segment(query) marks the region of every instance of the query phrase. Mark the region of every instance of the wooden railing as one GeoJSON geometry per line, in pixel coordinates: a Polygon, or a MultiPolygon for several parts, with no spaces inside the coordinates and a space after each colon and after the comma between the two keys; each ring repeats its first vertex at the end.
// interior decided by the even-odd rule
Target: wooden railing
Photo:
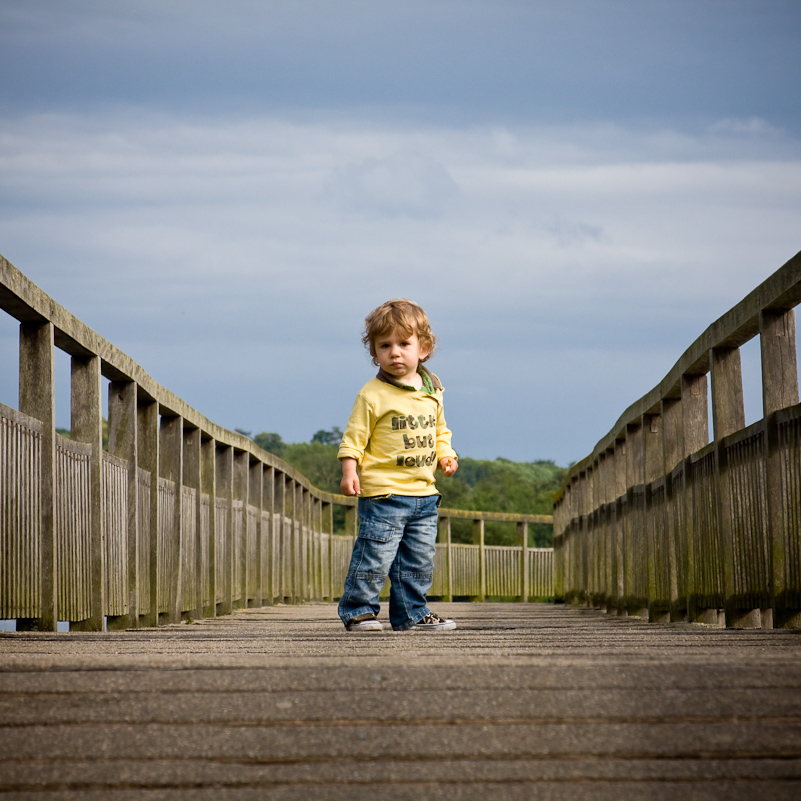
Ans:
{"type": "Polygon", "coordinates": [[[737,627],[801,626],[801,431],[794,308],[801,300],[801,257],[799,253],[698,338],[658,386],[630,407],[589,456],[571,469],[555,502],[556,597],[605,608],[609,613],[647,616],[651,621],[685,620],[737,627]],[[760,341],[763,419],[746,427],[739,347],[758,335],[760,341]],[[710,442],[708,412],[711,400],[713,435],[710,442]],[[711,395],[708,399],[708,373],[711,378],[711,395]]]}
{"type": "MultiPolygon", "coordinates": [[[[320,491],[290,465],[258,448],[250,439],[217,426],[152,379],[141,367],[66,311],[0,256],[0,307],[20,322],[19,410],[0,405],[0,619],[15,619],[18,629],[56,630],[59,621],[69,621],[72,629],[132,628],[229,613],[237,608],[309,600],[334,600],[341,590],[356,530],[356,499],[320,491]],[[55,348],[71,356],[71,437],[55,433],[55,348]],[[108,450],[103,449],[102,376],[108,379],[108,450]],[[345,536],[334,535],[333,506],[345,506],[345,536]]],[[[433,594],[445,597],[553,596],[550,554],[527,548],[525,531],[529,522],[551,522],[551,516],[504,515],[443,509],[433,594]],[[483,520],[504,520],[518,525],[522,544],[508,552],[483,544],[483,520]],[[474,520],[475,545],[450,544],[450,518],[474,520]]]]}
{"type": "Polygon", "coordinates": [[[442,509],[440,513],[438,551],[431,594],[451,601],[455,596],[484,601],[487,597],[500,598],[515,598],[523,602],[531,598],[553,599],[553,548],[532,548],[528,546],[528,525],[540,523],[552,524],[553,518],[549,515],[527,515],[442,509]],[[492,521],[516,525],[517,546],[487,546],[484,540],[485,522],[492,521]],[[457,544],[451,542],[451,522],[455,519],[471,520],[474,544],[457,544]]]}

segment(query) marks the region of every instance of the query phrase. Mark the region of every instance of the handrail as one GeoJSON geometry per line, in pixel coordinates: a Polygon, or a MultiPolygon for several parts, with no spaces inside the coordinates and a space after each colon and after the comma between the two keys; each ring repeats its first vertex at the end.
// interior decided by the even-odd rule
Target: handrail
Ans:
{"type": "Polygon", "coordinates": [[[651,620],[686,619],[737,626],[801,625],[801,567],[797,555],[801,550],[801,435],[794,307],[801,303],[801,252],[710,326],[683,354],[659,385],[630,406],[589,454],[570,469],[554,501],[555,541],[557,553],[557,597],[593,604],[614,613],[647,615],[651,620]],[[746,429],[739,347],[756,336],[760,337],[764,419],[746,429]],[[709,435],[707,373],[711,378],[712,439],[709,435]]]}
{"type": "MultiPolygon", "coordinates": [[[[282,600],[333,599],[343,580],[356,523],[356,498],[318,490],[295,468],[257,446],[251,439],[216,425],[149,376],[138,364],[63,308],[0,255],[0,307],[20,322],[19,411],[0,405],[0,545],[6,558],[0,568],[0,618],[16,618],[18,628],[56,629],[58,620],[69,620],[73,628],[94,629],[158,625],[282,600]],[[56,346],[72,357],[71,389],[72,445],[55,434],[54,353],[56,346]],[[102,449],[102,375],[109,380],[108,452],[102,449]],[[347,537],[334,537],[333,505],[344,506],[347,537]]],[[[451,518],[513,522],[519,526],[552,521],[552,517],[443,509],[440,515],[446,526],[451,518]]],[[[447,560],[446,595],[457,585],[447,560]]],[[[531,573],[524,543],[518,562],[531,573]]],[[[449,561],[453,548],[447,540],[438,546],[449,561]]]]}
{"type": "Polygon", "coordinates": [[[322,501],[346,505],[356,505],[354,500],[317,489],[296,469],[273,454],[262,450],[248,437],[218,426],[169,390],[159,384],[125,353],[91,329],[45,293],[5,258],[0,254],[0,308],[23,324],[34,325],[53,324],[55,346],[74,357],[83,358],[99,357],[101,375],[112,381],[134,381],[137,387],[137,397],[141,401],[158,403],[161,413],[179,417],[216,440],[256,456],[267,465],[277,468],[308,490],[313,490],[322,501]]]}

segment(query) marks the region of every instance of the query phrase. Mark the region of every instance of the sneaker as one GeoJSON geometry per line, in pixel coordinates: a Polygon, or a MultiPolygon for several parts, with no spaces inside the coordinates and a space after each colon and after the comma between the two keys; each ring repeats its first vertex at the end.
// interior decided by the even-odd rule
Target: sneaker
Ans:
{"type": "Polygon", "coordinates": [[[379,621],[374,613],[365,613],[351,619],[346,625],[346,630],[350,632],[367,631],[379,631],[383,629],[383,624],[379,621]]]}
{"type": "Polygon", "coordinates": [[[452,630],[457,627],[455,622],[451,619],[443,619],[431,611],[417,623],[411,627],[412,630],[431,631],[443,631],[452,630]]]}

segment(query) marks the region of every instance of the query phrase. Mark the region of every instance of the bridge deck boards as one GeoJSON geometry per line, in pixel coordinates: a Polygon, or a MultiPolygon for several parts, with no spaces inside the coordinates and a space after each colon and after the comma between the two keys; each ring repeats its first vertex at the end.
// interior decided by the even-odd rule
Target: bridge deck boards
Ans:
{"type": "Polygon", "coordinates": [[[591,610],[542,605],[435,605],[460,623],[455,632],[346,634],[329,604],[243,610],[230,617],[137,632],[0,635],[0,792],[31,799],[79,798],[352,799],[388,796],[397,799],[640,799],[797,798],[801,796],[801,631],[728,631],[684,624],[653,626],[641,620],[609,617],[591,610]]]}

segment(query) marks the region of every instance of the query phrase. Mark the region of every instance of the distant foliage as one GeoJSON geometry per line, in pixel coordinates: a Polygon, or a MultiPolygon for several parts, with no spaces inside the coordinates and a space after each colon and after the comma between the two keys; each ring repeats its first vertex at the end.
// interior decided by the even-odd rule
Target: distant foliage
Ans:
{"type": "Polygon", "coordinates": [[[332,493],[340,493],[341,468],[337,456],[338,448],[342,433],[336,427],[330,431],[318,431],[309,443],[286,443],[279,434],[271,432],[263,432],[253,437],[254,442],[263,449],[279,457],[297,469],[317,488],[332,493]]]}
{"type": "Polygon", "coordinates": [[[284,453],[287,446],[279,434],[270,432],[263,432],[252,438],[257,445],[264,450],[273,454],[284,459],[284,453]]]}
{"type": "MultiPolygon", "coordinates": [[[[494,460],[477,460],[461,456],[457,473],[450,478],[438,473],[437,486],[443,497],[442,507],[483,511],[514,512],[528,514],[552,514],[552,499],[567,471],[550,460],[542,460],[531,462],[515,462],[501,457],[494,460]]],[[[485,540],[488,544],[511,545],[516,544],[516,532],[513,525],[501,523],[486,523],[485,528],[485,540]]],[[[529,546],[550,547],[553,543],[551,527],[546,525],[529,525],[529,546]]],[[[452,520],[452,539],[456,542],[471,542],[472,533],[470,521],[452,520]]]]}
{"type": "MultiPolygon", "coordinates": [[[[437,472],[437,487],[443,496],[442,507],[482,511],[514,512],[529,514],[551,514],[553,497],[567,471],[552,461],[514,462],[508,459],[482,460],[460,457],[458,473],[449,478],[437,472]]],[[[336,453],[343,434],[337,426],[329,430],[319,430],[308,443],[286,443],[278,433],[262,432],[252,439],[261,448],[278,456],[300,471],[316,488],[338,494],[341,472],[336,453]]],[[[516,533],[514,525],[502,523],[487,523],[485,527],[486,544],[516,545],[516,533]]],[[[553,544],[551,527],[547,525],[529,525],[529,544],[533,547],[548,547],[553,544]]],[[[472,542],[471,522],[452,520],[452,539],[456,542],[472,542]]],[[[342,515],[336,514],[336,523],[342,515]]]]}
{"type": "Polygon", "coordinates": [[[344,433],[338,427],[334,427],[330,430],[318,430],[313,436],[311,442],[329,445],[334,445],[338,447],[341,442],[344,433]]]}
{"type": "MultiPolygon", "coordinates": [[[[108,420],[104,417],[102,420],[102,444],[103,450],[108,451],[109,445],[108,420]]],[[[56,433],[68,439],[72,439],[71,429],[67,428],[60,428],[58,427],[54,429],[56,433]]]]}

